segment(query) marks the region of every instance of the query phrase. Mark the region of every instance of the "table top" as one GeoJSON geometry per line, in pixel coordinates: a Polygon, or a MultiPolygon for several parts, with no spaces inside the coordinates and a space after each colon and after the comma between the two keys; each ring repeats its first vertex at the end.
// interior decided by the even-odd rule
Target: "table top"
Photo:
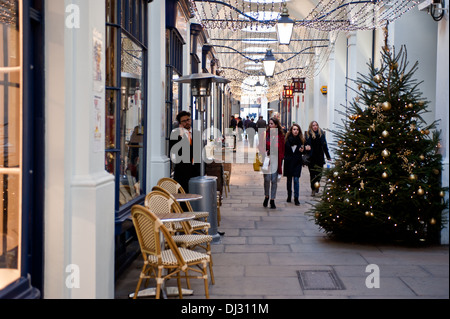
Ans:
{"type": "Polygon", "coordinates": [[[172,194],[175,199],[180,202],[190,201],[194,201],[199,200],[203,198],[203,196],[198,194],[189,194],[175,193],[177,194],[172,194]]]}
{"type": "Polygon", "coordinates": [[[191,220],[196,218],[195,214],[186,212],[184,213],[175,213],[157,214],[157,216],[158,218],[163,221],[176,222],[186,221],[191,220]]]}

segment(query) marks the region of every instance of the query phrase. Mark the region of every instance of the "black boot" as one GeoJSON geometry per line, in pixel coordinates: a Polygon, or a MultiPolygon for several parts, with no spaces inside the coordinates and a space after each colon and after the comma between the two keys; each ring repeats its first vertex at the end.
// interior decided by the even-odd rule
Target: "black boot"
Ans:
{"type": "Polygon", "coordinates": [[[288,194],[287,201],[289,204],[291,201],[291,194],[288,194]]]}
{"type": "Polygon", "coordinates": [[[274,200],[270,200],[270,208],[272,209],[276,209],[275,203],[274,200]]]}
{"type": "Polygon", "coordinates": [[[298,198],[294,198],[295,207],[296,206],[300,206],[300,202],[299,202],[298,198]]]}
{"type": "Polygon", "coordinates": [[[269,199],[269,197],[266,197],[264,200],[263,205],[264,207],[268,207],[269,199]]]}

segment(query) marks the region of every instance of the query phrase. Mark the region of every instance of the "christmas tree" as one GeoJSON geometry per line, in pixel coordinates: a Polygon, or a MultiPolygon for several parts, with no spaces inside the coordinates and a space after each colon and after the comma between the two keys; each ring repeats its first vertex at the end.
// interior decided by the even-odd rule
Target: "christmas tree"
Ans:
{"type": "Polygon", "coordinates": [[[442,212],[449,206],[444,199],[446,188],[441,188],[442,156],[440,152],[439,133],[436,129],[437,121],[427,125],[422,116],[427,110],[428,103],[418,88],[420,83],[412,77],[418,68],[418,62],[409,70],[406,49],[403,45],[398,54],[387,43],[388,33],[386,28],[385,43],[381,53],[381,66],[377,69],[369,62],[369,75],[358,74],[356,97],[351,103],[345,120],[334,132],[337,143],[332,144],[336,157],[335,167],[325,170],[326,183],[323,194],[309,212],[315,217],[316,223],[328,234],[338,238],[362,241],[372,241],[437,242],[445,217],[442,212]]]}

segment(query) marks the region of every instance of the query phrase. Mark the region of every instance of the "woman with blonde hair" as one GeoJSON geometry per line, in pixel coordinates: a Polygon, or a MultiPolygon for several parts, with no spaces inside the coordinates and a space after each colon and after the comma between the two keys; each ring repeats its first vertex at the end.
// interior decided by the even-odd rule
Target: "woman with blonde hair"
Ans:
{"type": "Polygon", "coordinates": [[[305,142],[301,127],[297,124],[293,124],[290,128],[286,136],[285,154],[284,161],[284,174],[287,178],[287,185],[286,183],[288,193],[287,202],[291,202],[292,192],[292,180],[294,180],[294,202],[296,206],[300,206],[299,197],[299,179],[301,175],[303,163],[302,158],[303,153],[305,150],[304,146],[305,142]]]}
{"type": "Polygon", "coordinates": [[[305,149],[310,151],[309,163],[308,166],[310,174],[310,183],[312,192],[310,196],[313,196],[320,191],[316,186],[317,181],[319,184],[322,176],[322,172],[325,161],[324,157],[326,156],[327,160],[331,160],[327,144],[325,133],[319,126],[318,121],[312,121],[309,126],[308,130],[305,134],[306,141],[306,145],[305,149]]]}

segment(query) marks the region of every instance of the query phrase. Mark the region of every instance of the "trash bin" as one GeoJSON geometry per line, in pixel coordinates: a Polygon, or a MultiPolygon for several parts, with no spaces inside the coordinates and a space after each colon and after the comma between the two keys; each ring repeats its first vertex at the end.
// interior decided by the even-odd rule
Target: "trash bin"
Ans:
{"type": "Polygon", "coordinates": [[[197,201],[190,202],[194,211],[205,211],[209,212],[209,216],[208,221],[210,224],[211,228],[209,229],[209,233],[213,238],[212,244],[219,244],[221,241],[221,237],[218,232],[217,202],[217,177],[211,176],[201,176],[190,179],[189,184],[189,192],[195,194],[200,194],[203,198],[197,201]]]}

